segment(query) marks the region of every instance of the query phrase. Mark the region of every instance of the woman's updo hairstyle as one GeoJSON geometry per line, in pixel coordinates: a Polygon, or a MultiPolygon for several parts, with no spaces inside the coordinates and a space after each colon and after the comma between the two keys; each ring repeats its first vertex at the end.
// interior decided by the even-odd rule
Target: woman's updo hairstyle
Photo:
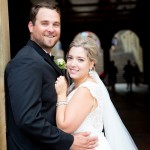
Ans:
{"type": "Polygon", "coordinates": [[[87,50],[87,57],[88,57],[90,61],[94,61],[96,65],[98,58],[99,48],[96,42],[93,38],[87,36],[85,37],[84,37],[79,36],[75,38],[71,43],[69,47],[69,51],[72,47],[82,47],[86,52],[87,50]]]}

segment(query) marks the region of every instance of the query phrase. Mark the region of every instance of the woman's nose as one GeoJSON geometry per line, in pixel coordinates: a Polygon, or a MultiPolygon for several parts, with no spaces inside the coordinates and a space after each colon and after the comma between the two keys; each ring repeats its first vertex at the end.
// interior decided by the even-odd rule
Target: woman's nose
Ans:
{"type": "Polygon", "coordinates": [[[76,60],[72,60],[71,62],[71,66],[76,66],[76,60]]]}

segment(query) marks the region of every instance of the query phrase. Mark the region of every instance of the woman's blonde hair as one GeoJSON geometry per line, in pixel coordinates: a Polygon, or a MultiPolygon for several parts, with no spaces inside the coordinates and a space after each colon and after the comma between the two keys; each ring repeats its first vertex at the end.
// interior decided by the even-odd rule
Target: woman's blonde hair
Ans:
{"type": "Polygon", "coordinates": [[[72,47],[81,47],[85,50],[87,51],[87,57],[88,57],[90,61],[94,61],[96,65],[98,59],[99,49],[99,48],[95,40],[90,37],[86,36],[88,37],[83,37],[79,36],[81,37],[76,37],[71,43],[69,47],[69,51],[72,47]]]}

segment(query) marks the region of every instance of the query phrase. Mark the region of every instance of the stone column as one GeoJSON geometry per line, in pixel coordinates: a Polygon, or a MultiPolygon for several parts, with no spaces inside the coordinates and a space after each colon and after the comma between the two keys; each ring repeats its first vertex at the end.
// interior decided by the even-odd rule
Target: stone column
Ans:
{"type": "Polygon", "coordinates": [[[5,101],[4,84],[4,70],[6,65],[10,58],[10,47],[9,32],[9,28],[8,11],[8,4],[7,0],[0,0],[0,150],[6,150],[6,130],[5,113],[5,101]]]}

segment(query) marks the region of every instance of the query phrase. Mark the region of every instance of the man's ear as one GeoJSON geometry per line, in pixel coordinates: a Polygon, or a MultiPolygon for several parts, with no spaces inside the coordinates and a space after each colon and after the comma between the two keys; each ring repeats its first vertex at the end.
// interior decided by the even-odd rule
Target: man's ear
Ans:
{"type": "Polygon", "coordinates": [[[28,26],[28,28],[31,34],[33,31],[33,25],[32,21],[29,21],[28,26]]]}

